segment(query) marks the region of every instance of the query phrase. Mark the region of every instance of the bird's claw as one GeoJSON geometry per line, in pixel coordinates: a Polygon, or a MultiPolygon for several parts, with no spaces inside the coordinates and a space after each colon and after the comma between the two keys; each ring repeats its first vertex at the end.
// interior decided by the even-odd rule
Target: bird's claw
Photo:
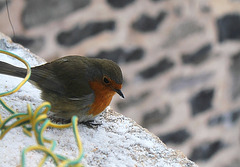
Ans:
{"type": "Polygon", "coordinates": [[[94,120],[88,120],[90,121],[80,122],[85,125],[89,128],[96,129],[97,127],[102,125],[102,123],[94,123],[94,120]]]}

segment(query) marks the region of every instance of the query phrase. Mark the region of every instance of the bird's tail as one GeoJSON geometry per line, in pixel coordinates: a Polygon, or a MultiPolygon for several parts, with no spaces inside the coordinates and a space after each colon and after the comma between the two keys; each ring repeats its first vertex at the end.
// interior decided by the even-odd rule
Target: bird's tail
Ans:
{"type": "Polygon", "coordinates": [[[17,67],[4,62],[0,61],[0,74],[4,74],[13,76],[23,78],[26,76],[27,70],[23,68],[17,67]]]}

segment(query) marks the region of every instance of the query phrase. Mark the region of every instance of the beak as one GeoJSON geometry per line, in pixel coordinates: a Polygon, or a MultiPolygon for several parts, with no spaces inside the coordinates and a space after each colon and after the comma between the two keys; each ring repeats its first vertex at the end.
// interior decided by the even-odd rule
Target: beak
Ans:
{"type": "Polygon", "coordinates": [[[124,97],[124,96],[121,90],[119,89],[115,89],[115,92],[119,94],[123,99],[124,97]]]}

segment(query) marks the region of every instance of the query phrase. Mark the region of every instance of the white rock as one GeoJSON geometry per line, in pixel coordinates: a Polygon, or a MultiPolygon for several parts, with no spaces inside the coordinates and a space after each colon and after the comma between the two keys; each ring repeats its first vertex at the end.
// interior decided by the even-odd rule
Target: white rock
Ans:
{"type": "MultiPolygon", "coordinates": [[[[82,161],[83,165],[92,167],[99,166],[123,167],[126,166],[132,167],[136,166],[139,167],[143,166],[150,167],[182,167],[198,166],[196,164],[187,159],[187,157],[180,152],[166,147],[166,145],[159,140],[159,138],[137,124],[132,120],[116,112],[112,111],[109,106],[100,116],[96,118],[96,123],[100,122],[103,124],[95,129],[89,128],[81,124],[78,126],[84,150],[84,157],[82,161]]],[[[25,148],[32,145],[36,145],[35,139],[27,136],[23,134],[21,127],[13,129],[0,141],[0,166],[9,167],[21,165],[21,151],[25,148]]],[[[55,152],[72,159],[78,156],[77,146],[73,135],[72,128],[62,129],[58,129],[48,128],[44,134],[47,138],[52,139],[57,141],[57,147],[55,152]]],[[[26,112],[27,103],[31,103],[35,109],[42,101],[40,98],[40,91],[27,82],[19,91],[12,95],[3,98],[12,107],[20,112],[26,112]]],[[[34,66],[45,62],[33,54],[28,50],[17,44],[12,43],[10,39],[4,35],[0,33],[0,48],[16,54],[22,57],[34,66]]],[[[21,80],[21,79],[4,75],[0,75],[0,93],[14,88],[21,80]]],[[[27,153],[27,166],[37,166],[37,164],[42,157],[39,152],[32,152],[27,153]]],[[[0,61],[5,61],[20,66],[24,66],[17,61],[10,57],[0,54],[0,61]]],[[[1,105],[0,109],[0,113],[4,119],[5,118],[10,115],[1,105]]],[[[49,158],[45,165],[48,166],[55,166],[49,158]]]]}

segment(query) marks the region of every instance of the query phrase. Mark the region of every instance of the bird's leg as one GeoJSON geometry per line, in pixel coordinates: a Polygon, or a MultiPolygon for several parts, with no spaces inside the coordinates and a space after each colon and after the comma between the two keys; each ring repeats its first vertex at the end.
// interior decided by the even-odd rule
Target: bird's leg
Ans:
{"type": "Polygon", "coordinates": [[[94,120],[88,120],[90,121],[79,122],[85,125],[89,128],[91,128],[96,129],[97,127],[102,125],[102,123],[94,123],[94,120]]]}

